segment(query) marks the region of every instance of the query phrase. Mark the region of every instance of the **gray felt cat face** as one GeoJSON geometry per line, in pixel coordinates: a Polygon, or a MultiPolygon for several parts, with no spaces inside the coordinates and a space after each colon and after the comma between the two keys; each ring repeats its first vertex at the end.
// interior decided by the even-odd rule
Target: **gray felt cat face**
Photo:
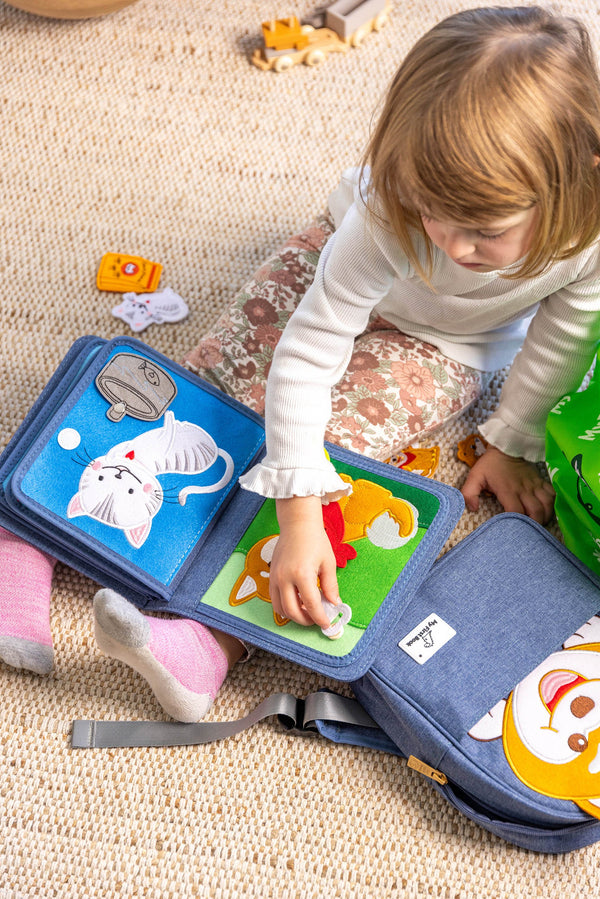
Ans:
{"type": "Polygon", "coordinates": [[[96,377],[96,385],[101,394],[111,405],[106,415],[111,421],[118,422],[126,414],[134,418],[146,421],[156,421],[161,417],[177,394],[177,388],[175,383],[166,371],[148,360],[132,353],[118,353],[108,362],[96,377]]]}

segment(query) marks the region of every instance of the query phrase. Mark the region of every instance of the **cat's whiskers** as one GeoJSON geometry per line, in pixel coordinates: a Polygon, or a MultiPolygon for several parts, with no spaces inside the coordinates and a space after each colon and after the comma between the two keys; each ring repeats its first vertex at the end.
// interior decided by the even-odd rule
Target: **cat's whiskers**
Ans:
{"type": "Polygon", "coordinates": [[[162,498],[164,503],[174,505],[180,505],[179,495],[183,485],[179,484],[180,485],[171,485],[168,487],[162,489],[162,498]]]}
{"type": "Polygon", "coordinates": [[[85,461],[86,459],[88,464],[94,461],[94,457],[89,453],[85,446],[81,446],[80,451],[80,456],[82,456],[85,461]]]}

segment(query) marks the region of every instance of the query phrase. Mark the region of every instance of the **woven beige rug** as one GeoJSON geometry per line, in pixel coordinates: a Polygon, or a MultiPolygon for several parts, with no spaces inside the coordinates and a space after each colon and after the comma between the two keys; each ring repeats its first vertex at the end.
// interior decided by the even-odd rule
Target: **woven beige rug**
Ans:
{"type": "MultiPolygon", "coordinates": [[[[299,66],[284,74],[260,71],[248,62],[264,18],[311,11],[308,0],[142,0],[105,18],[67,22],[35,17],[0,3],[0,422],[3,447],[74,340],[91,332],[107,338],[130,332],[111,312],[117,296],[96,290],[95,275],[102,253],[111,250],[142,255],[164,264],[163,281],[186,299],[192,312],[185,322],[148,327],[141,339],[176,360],[190,349],[265,257],[321,209],[342,168],[357,161],[366,141],[370,116],[400,58],[419,35],[445,15],[473,4],[435,0],[395,1],[389,25],[354,51],[330,57],[320,69],[299,66]]],[[[97,585],[61,565],[55,577],[52,618],[57,667],[47,679],[0,666],[0,899],[31,897],[251,897],[357,899],[396,897],[588,897],[600,895],[599,849],[591,848],[563,857],[539,856],[507,846],[454,813],[421,777],[392,756],[291,736],[269,721],[228,742],[207,747],[159,750],[72,751],[68,743],[73,718],[162,718],[162,713],[143,681],[127,668],[100,655],[93,640],[90,602],[97,585]]],[[[261,652],[230,677],[214,708],[214,719],[236,718],[275,689],[304,695],[322,685],[324,679],[261,652]]],[[[477,407],[440,435],[440,479],[459,486],[467,471],[455,456],[456,443],[493,409],[499,387],[498,379],[477,407]]],[[[582,0],[558,6],[587,20],[599,46],[600,22],[596,5],[582,0]]],[[[487,499],[477,515],[465,514],[451,539],[458,540],[498,509],[487,499]]]]}

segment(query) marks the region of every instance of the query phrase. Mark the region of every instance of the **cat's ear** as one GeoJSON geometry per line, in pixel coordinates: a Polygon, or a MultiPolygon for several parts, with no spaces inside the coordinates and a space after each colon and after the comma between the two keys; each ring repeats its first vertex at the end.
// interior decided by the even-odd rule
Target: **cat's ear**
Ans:
{"type": "Polygon", "coordinates": [[[71,518],[87,514],[83,508],[80,501],[79,495],[78,493],[73,496],[68,505],[67,512],[67,517],[71,518]]]}
{"type": "Polygon", "coordinates": [[[149,520],[143,524],[136,527],[124,530],[124,533],[129,543],[135,548],[140,548],[147,538],[151,528],[151,521],[149,520]]]}

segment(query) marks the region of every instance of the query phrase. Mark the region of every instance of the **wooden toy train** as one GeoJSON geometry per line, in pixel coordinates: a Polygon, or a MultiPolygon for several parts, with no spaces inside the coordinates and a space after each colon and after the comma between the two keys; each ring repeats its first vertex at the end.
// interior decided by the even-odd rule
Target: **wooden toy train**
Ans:
{"type": "Polygon", "coordinates": [[[328,6],[319,8],[301,23],[296,16],[262,22],[263,46],[255,50],[251,58],[252,63],[263,70],[285,71],[295,65],[302,63],[311,66],[320,65],[332,52],[345,52],[351,47],[358,47],[370,32],[381,30],[386,23],[391,6],[389,0],[337,0],[328,6]]]}

